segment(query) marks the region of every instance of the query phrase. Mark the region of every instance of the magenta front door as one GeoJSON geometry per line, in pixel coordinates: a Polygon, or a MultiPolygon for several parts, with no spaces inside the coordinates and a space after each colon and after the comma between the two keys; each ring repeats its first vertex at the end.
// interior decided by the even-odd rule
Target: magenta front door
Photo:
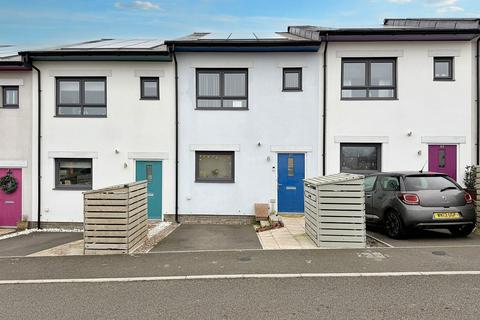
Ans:
{"type": "Polygon", "coordinates": [[[0,189],[0,226],[16,226],[17,221],[21,220],[22,210],[22,197],[21,193],[22,187],[22,173],[21,169],[11,169],[0,168],[0,177],[4,177],[10,169],[15,178],[17,182],[17,187],[16,191],[10,194],[6,194],[3,190],[0,189]]]}
{"type": "Polygon", "coordinates": [[[429,168],[428,166],[429,171],[447,174],[456,181],[457,177],[457,145],[429,145],[429,152],[428,156],[429,168]]]}

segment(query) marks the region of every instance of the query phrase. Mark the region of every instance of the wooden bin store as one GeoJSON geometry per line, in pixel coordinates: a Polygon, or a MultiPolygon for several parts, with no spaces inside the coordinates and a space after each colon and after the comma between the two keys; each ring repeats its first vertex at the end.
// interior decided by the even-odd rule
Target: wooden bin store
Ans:
{"type": "Polygon", "coordinates": [[[318,247],[335,248],[366,248],[366,242],[365,206],[364,181],[364,176],[345,173],[322,177],[312,178],[304,180],[305,222],[305,229],[306,233],[315,243],[318,247]]]}
{"type": "Polygon", "coordinates": [[[132,253],[146,241],[147,235],[147,181],[142,181],[133,183],[84,192],[84,254],[109,254],[132,253]]]}

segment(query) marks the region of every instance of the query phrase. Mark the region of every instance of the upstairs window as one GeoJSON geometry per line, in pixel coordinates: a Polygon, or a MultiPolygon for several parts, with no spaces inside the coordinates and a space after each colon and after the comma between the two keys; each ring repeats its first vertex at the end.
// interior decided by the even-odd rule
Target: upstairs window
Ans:
{"type": "Polygon", "coordinates": [[[283,91],[302,91],[302,68],[283,68],[283,91]]]}
{"type": "Polygon", "coordinates": [[[211,110],[243,110],[248,109],[248,69],[196,69],[196,109],[211,110]]]}
{"type": "Polygon", "coordinates": [[[371,59],[342,59],[342,78],[341,99],[346,100],[387,100],[396,99],[397,94],[396,85],[396,59],[391,58],[371,59]]]}
{"type": "Polygon", "coordinates": [[[56,116],[63,117],[106,117],[107,113],[106,98],[106,78],[57,78],[56,116]]]}
{"type": "Polygon", "coordinates": [[[142,77],[140,78],[141,86],[141,99],[144,100],[159,100],[159,78],[157,77],[142,77]]]}
{"type": "Polygon", "coordinates": [[[437,81],[451,81],[454,79],[453,74],[453,68],[454,58],[452,57],[435,57],[434,60],[434,80],[437,81]]]}
{"type": "Polygon", "coordinates": [[[2,89],[2,96],[3,96],[2,100],[2,104],[3,108],[18,108],[19,106],[19,87],[17,86],[4,86],[2,89]]]}

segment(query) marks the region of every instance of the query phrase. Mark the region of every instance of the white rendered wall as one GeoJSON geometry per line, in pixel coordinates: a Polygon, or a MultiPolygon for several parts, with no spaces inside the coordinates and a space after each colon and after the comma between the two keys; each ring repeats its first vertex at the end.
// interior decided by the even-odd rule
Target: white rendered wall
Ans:
{"type": "MultiPolygon", "coordinates": [[[[9,168],[22,168],[22,215],[30,220],[32,215],[32,191],[31,187],[32,179],[32,71],[20,71],[12,72],[0,72],[0,87],[13,85],[19,87],[19,108],[0,108],[0,167],[9,168]]],[[[0,105],[2,100],[0,99],[0,105]]]]}
{"type": "Polygon", "coordinates": [[[340,141],[351,142],[382,142],[382,171],[411,170],[419,170],[425,165],[428,170],[428,144],[424,142],[434,137],[440,144],[457,144],[457,180],[462,183],[465,166],[475,162],[474,143],[474,105],[475,97],[473,71],[475,65],[471,42],[385,42],[383,43],[331,43],[328,50],[327,129],[327,174],[337,173],[340,169],[340,141]],[[397,100],[383,101],[349,101],[340,99],[341,87],[341,56],[346,57],[397,57],[397,100]],[[433,81],[433,56],[455,56],[454,76],[456,81],[433,81]],[[407,136],[407,132],[412,132],[412,136],[407,136]]]}
{"type": "Polygon", "coordinates": [[[318,154],[319,138],[318,132],[319,106],[319,61],[318,53],[178,53],[179,73],[179,120],[180,124],[179,143],[179,213],[184,214],[202,214],[249,215],[254,214],[254,203],[268,203],[270,199],[277,199],[277,152],[282,151],[306,151],[306,176],[318,175],[319,158],[318,154]],[[195,68],[248,68],[249,111],[229,111],[195,110],[195,68]],[[235,183],[195,183],[195,150],[235,150],[235,183]],[[282,92],[282,67],[303,67],[303,92],[282,92]]]}
{"type": "Polygon", "coordinates": [[[83,198],[82,191],[55,190],[55,175],[54,158],[63,156],[76,158],[93,157],[93,188],[99,188],[135,181],[135,160],[150,159],[163,160],[163,199],[162,210],[164,214],[174,212],[174,165],[175,148],[174,113],[175,99],[173,67],[172,62],[36,62],[42,73],[42,199],[42,221],[61,222],[83,222],[83,198]],[[107,118],[69,118],[55,117],[55,76],[107,76],[107,118]],[[149,76],[160,76],[160,100],[140,100],[140,75],[149,76]]]}

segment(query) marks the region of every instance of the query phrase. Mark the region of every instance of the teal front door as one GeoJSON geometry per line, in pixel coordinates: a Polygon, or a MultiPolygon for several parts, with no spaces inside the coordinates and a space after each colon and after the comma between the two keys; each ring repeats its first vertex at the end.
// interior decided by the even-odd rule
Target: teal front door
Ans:
{"type": "Polygon", "coordinates": [[[162,161],[136,161],[136,181],[147,180],[148,182],[147,190],[148,194],[148,219],[162,219],[162,161]]]}

